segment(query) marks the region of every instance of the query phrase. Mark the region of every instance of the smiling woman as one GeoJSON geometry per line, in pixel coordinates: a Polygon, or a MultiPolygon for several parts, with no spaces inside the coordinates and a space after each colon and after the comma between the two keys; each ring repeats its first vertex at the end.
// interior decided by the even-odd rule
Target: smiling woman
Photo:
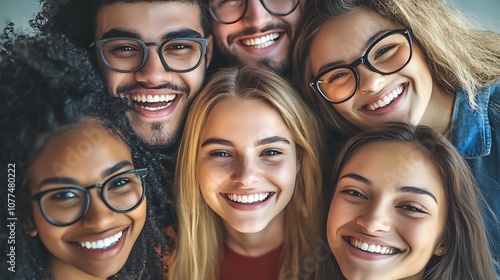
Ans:
{"type": "MultiPolygon", "coordinates": [[[[336,262],[344,277],[351,280],[362,279],[497,279],[487,241],[484,223],[481,216],[480,203],[485,203],[481,199],[469,169],[455,149],[443,136],[428,127],[422,126],[415,127],[405,124],[391,123],[354,135],[346,144],[341,151],[335,165],[333,175],[333,195],[328,216],[327,229],[328,242],[334,254],[336,262]]],[[[338,274],[329,279],[343,279],[338,274]]]]}
{"type": "MultiPolygon", "coordinates": [[[[147,151],[143,150],[135,136],[129,133],[130,127],[119,117],[128,106],[119,99],[115,99],[105,93],[101,79],[94,71],[86,53],[73,47],[66,38],[61,36],[32,38],[19,35],[3,44],[12,52],[3,55],[0,65],[0,96],[10,101],[2,104],[0,109],[1,147],[2,158],[15,162],[18,187],[13,193],[18,200],[18,206],[21,211],[16,237],[16,273],[12,275],[14,279],[104,279],[113,276],[123,279],[161,278],[162,265],[154,247],[164,241],[147,201],[154,189],[156,175],[148,173],[146,162],[147,151]]],[[[2,247],[6,245],[2,235],[2,247]]],[[[1,189],[3,195],[8,189],[1,189]]]]}
{"type": "Polygon", "coordinates": [[[333,139],[345,140],[354,132],[373,128],[389,122],[405,122],[415,125],[427,125],[448,138],[469,165],[480,189],[492,211],[483,211],[491,249],[500,273],[500,195],[498,167],[500,156],[500,33],[479,29],[462,13],[442,0],[345,0],[339,1],[313,0],[306,2],[305,14],[299,31],[294,52],[295,76],[303,98],[320,115],[333,139]]]}
{"type": "Polygon", "coordinates": [[[315,246],[320,230],[323,213],[321,195],[322,183],[318,156],[320,152],[319,132],[313,114],[307,109],[284,79],[270,71],[249,67],[224,69],[215,74],[195,101],[188,117],[178,157],[176,173],[179,226],[179,242],[170,276],[174,279],[285,279],[301,277],[316,279],[315,271],[320,262],[326,259],[324,251],[319,259],[314,259],[319,248],[315,246]],[[302,262],[311,258],[313,262],[304,267],[302,262]]]}

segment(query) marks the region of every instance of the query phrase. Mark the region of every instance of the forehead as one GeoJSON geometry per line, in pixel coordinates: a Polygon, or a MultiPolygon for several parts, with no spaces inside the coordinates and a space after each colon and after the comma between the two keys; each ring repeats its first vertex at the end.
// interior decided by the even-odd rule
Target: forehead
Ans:
{"type": "Polygon", "coordinates": [[[132,156],[129,146],[106,128],[96,123],[86,123],[60,133],[50,138],[47,144],[33,162],[31,169],[31,181],[37,182],[47,177],[59,177],[63,176],[76,178],[84,181],[88,178],[91,178],[96,173],[100,174],[104,169],[109,168],[119,162],[126,160],[132,163],[132,156]]]}
{"type": "Polygon", "coordinates": [[[288,130],[280,114],[268,103],[260,100],[252,99],[244,99],[232,97],[221,101],[214,106],[208,114],[206,123],[203,129],[202,135],[210,137],[209,134],[221,133],[233,135],[245,135],[251,137],[256,137],[263,138],[276,135],[277,133],[289,136],[288,130]]]}
{"type": "Polygon", "coordinates": [[[359,8],[348,14],[326,20],[319,29],[311,43],[311,65],[313,69],[318,69],[322,64],[330,62],[329,60],[335,61],[344,59],[349,60],[354,59],[362,55],[366,49],[365,44],[373,35],[385,30],[386,31],[398,28],[401,28],[401,26],[375,13],[362,8],[359,8]]]}
{"type": "Polygon", "coordinates": [[[344,167],[342,173],[355,172],[373,180],[373,182],[381,186],[385,186],[409,183],[428,187],[439,193],[444,191],[438,169],[428,156],[423,153],[421,149],[412,144],[396,141],[373,141],[362,146],[355,151],[344,167]]]}
{"type": "Polygon", "coordinates": [[[100,39],[107,33],[111,31],[124,31],[136,34],[138,38],[148,41],[157,41],[162,39],[165,34],[182,30],[192,30],[197,32],[203,37],[205,36],[201,23],[200,6],[194,3],[182,2],[138,2],[132,3],[118,2],[111,4],[105,4],[100,6],[96,15],[96,22],[95,38],[100,39]]]}

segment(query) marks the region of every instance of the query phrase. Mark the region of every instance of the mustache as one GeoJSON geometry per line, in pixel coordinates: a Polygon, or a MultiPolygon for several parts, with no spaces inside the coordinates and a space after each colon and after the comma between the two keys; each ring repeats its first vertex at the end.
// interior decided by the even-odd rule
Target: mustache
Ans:
{"type": "Polygon", "coordinates": [[[145,89],[151,90],[166,89],[183,93],[187,95],[189,95],[189,88],[188,86],[184,86],[176,85],[172,83],[168,82],[160,85],[152,86],[147,85],[146,83],[145,83],[136,82],[132,83],[120,86],[116,89],[116,95],[128,95],[136,93],[138,90],[145,89]]]}
{"type": "Polygon", "coordinates": [[[285,24],[268,24],[262,28],[258,28],[250,27],[243,30],[237,33],[228,35],[227,40],[228,45],[232,45],[234,43],[235,39],[236,38],[244,36],[249,36],[258,33],[264,33],[273,30],[284,30],[290,38],[291,36],[291,28],[289,25],[285,24]]]}

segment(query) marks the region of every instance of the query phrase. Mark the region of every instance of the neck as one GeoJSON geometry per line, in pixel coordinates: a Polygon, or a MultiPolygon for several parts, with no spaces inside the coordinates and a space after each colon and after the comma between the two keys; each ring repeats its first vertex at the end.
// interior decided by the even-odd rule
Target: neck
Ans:
{"type": "Polygon", "coordinates": [[[255,257],[260,256],[273,250],[282,245],[284,241],[284,210],[279,215],[274,218],[264,229],[258,232],[250,233],[243,233],[235,230],[228,226],[226,226],[226,239],[225,241],[229,248],[241,255],[246,256],[255,257]]]}
{"type": "Polygon", "coordinates": [[[450,130],[451,122],[454,105],[455,96],[441,89],[434,85],[433,87],[431,96],[427,107],[423,117],[419,123],[421,125],[426,125],[431,127],[440,133],[444,135],[450,130]]]}

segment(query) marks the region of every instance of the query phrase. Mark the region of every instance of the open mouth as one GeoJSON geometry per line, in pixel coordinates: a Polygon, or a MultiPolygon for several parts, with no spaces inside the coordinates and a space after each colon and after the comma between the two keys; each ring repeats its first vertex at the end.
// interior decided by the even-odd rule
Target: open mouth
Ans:
{"type": "Polygon", "coordinates": [[[112,236],[104,238],[104,239],[92,241],[84,241],[79,243],[81,247],[88,249],[95,250],[100,250],[105,249],[112,246],[118,242],[121,238],[123,234],[123,231],[121,231],[116,234],[112,236]]]}
{"type": "Polygon", "coordinates": [[[401,84],[401,85],[397,87],[388,94],[383,97],[383,98],[372,103],[364,106],[365,109],[369,111],[373,111],[386,107],[390,104],[394,102],[403,92],[408,84],[401,84]]]}
{"type": "Polygon", "coordinates": [[[131,96],[131,100],[135,102],[137,105],[146,110],[151,111],[156,111],[161,110],[167,108],[173,104],[173,103],[176,99],[177,95],[173,94],[171,95],[135,95],[131,96]]]}
{"type": "Polygon", "coordinates": [[[402,252],[399,249],[376,244],[370,244],[361,240],[351,237],[344,237],[344,240],[351,246],[363,251],[373,253],[385,255],[392,255],[402,252]]]}
{"type": "Polygon", "coordinates": [[[226,198],[234,202],[239,203],[246,204],[250,204],[262,202],[266,201],[273,193],[268,192],[266,193],[260,193],[248,195],[232,194],[229,193],[225,194],[226,198]]]}
{"type": "Polygon", "coordinates": [[[280,33],[276,32],[276,33],[267,34],[267,35],[257,38],[250,38],[241,40],[241,42],[244,46],[249,47],[260,49],[266,48],[274,44],[280,37],[280,33]]]}

